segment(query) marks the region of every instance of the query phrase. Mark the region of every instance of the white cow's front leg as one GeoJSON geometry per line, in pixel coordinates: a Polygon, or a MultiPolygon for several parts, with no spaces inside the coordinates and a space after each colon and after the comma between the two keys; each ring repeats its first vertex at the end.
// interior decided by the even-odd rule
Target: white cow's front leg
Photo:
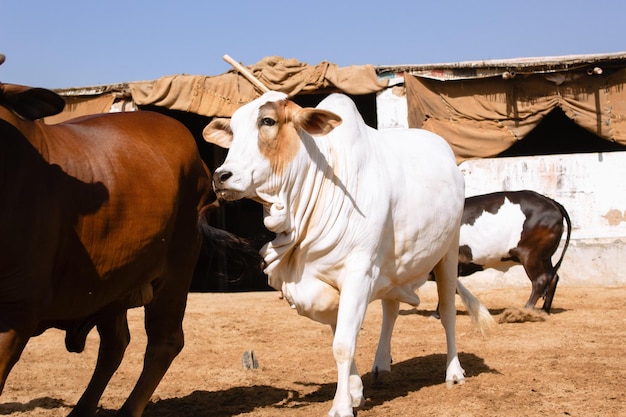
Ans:
{"type": "Polygon", "coordinates": [[[383,377],[381,374],[388,373],[391,371],[391,365],[392,361],[391,352],[391,340],[394,326],[399,313],[399,301],[390,299],[382,299],[382,321],[381,332],[373,366],[372,369],[372,378],[374,383],[380,382],[383,377]]]}
{"type": "Polygon", "coordinates": [[[348,282],[343,286],[340,298],[339,307],[333,343],[333,354],[337,364],[338,377],[337,382],[337,388],[332,407],[329,413],[329,417],[354,417],[353,408],[362,406],[364,402],[362,381],[358,373],[354,360],[357,336],[364,319],[369,299],[369,295],[362,282],[355,285],[348,282]]]}
{"type": "Polygon", "coordinates": [[[350,395],[352,400],[351,407],[361,407],[365,404],[365,399],[363,395],[363,385],[362,380],[358,372],[355,361],[353,359],[351,366],[349,380],[349,387],[350,395]]]}

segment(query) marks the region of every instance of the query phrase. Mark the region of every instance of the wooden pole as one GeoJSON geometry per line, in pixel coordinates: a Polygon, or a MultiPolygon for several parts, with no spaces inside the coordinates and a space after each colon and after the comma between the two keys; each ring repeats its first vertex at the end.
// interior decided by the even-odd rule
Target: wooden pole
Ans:
{"type": "Polygon", "coordinates": [[[253,84],[257,89],[263,93],[269,92],[269,88],[266,86],[258,79],[245,67],[237,62],[232,58],[228,55],[224,55],[223,59],[231,65],[253,84]]]}

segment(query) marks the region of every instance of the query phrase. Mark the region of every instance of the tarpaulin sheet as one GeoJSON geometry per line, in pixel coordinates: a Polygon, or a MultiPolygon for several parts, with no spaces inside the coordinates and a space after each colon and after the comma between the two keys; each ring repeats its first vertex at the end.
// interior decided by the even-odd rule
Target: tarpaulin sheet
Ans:
{"type": "Polygon", "coordinates": [[[66,104],[63,112],[53,116],[47,117],[44,120],[46,124],[54,124],[62,122],[82,116],[109,112],[115,98],[113,94],[108,93],[103,95],[93,96],[64,97],[66,104]]]}
{"type": "Polygon", "coordinates": [[[562,72],[551,74],[532,74],[509,79],[499,77],[465,80],[443,81],[405,74],[407,94],[409,126],[430,130],[444,137],[451,144],[459,162],[466,159],[492,157],[497,155],[525,137],[549,112],[558,107],[577,124],[602,138],[626,145],[626,71],[622,67],[609,74],[599,76],[589,75],[584,72],[562,72]]]}
{"type": "MultiPolygon", "coordinates": [[[[152,105],[165,107],[170,109],[190,112],[209,117],[230,117],[237,108],[261,95],[251,82],[234,70],[221,75],[211,76],[173,75],[148,82],[130,83],[130,89],[133,100],[139,105],[152,105]]],[[[274,56],[265,58],[258,63],[248,68],[261,82],[271,90],[282,91],[291,96],[304,93],[318,92],[326,90],[340,91],[348,94],[359,95],[377,92],[385,88],[387,81],[379,81],[374,67],[370,65],[340,67],[327,61],[313,66],[291,59],[286,59],[274,56]]]]}

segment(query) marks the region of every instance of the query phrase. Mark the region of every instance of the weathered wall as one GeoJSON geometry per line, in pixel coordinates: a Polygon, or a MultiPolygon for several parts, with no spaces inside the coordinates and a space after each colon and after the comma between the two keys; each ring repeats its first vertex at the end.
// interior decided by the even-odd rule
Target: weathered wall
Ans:
{"type": "MultiPolygon", "coordinates": [[[[571,218],[573,230],[569,247],[559,273],[561,279],[558,285],[602,285],[611,286],[626,285],[626,173],[626,152],[578,154],[468,160],[459,165],[466,177],[466,196],[508,190],[530,189],[553,198],[565,206],[571,218]]],[[[378,128],[408,127],[406,120],[406,97],[401,86],[382,90],[377,96],[378,118],[378,128]]],[[[516,266],[505,272],[490,270],[477,273],[463,279],[471,289],[511,286],[531,286],[522,266],[516,266]]],[[[559,249],[554,258],[555,263],[560,253],[559,249]]]]}
{"type": "MultiPolygon", "coordinates": [[[[530,189],[551,197],[563,204],[568,211],[572,222],[572,235],[569,247],[560,270],[560,285],[602,285],[613,286],[626,284],[626,274],[624,270],[626,251],[626,152],[556,155],[472,160],[463,162],[460,167],[465,175],[467,196],[505,190],[530,189]]],[[[466,278],[471,286],[529,285],[530,283],[521,267],[515,267],[504,274],[497,271],[485,271],[466,278]]],[[[555,261],[561,252],[557,251],[555,261]]]]}
{"type": "Polygon", "coordinates": [[[399,85],[385,89],[377,94],[377,111],[378,127],[379,129],[390,128],[408,128],[408,113],[407,106],[406,91],[403,85],[399,85]]]}

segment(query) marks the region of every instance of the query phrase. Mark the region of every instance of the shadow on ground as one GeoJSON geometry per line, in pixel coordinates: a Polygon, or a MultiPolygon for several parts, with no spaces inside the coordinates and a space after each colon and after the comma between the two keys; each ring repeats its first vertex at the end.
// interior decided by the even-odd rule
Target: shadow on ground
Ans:
{"type": "MultiPolygon", "coordinates": [[[[446,354],[433,354],[414,358],[401,362],[392,365],[390,374],[385,376],[382,383],[372,383],[372,373],[367,373],[362,376],[364,387],[364,393],[367,400],[363,410],[368,410],[399,397],[403,397],[412,392],[416,392],[423,388],[444,383],[446,360],[446,354]]],[[[331,402],[335,394],[336,384],[321,384],[317,390],[305,396],[296,396],[279,407],[302,407],[309,403],[324,402],[331,402]]],[[[474,377],[484,373],[497,373],[499,372],[487,366],[482,358],[475,355],[461,352],[458,357],[466,372],[468,378],[474,377]]]]}
{"type": "Polygon", "coordinates": [[[0,404],[0,415],[8,415],[17,411],[20,412],[28,412],[32,411],[37,408],[48,409],[48,410],[65,407],[71,407],[62,400],[48,397],[43,397],[41,398],[34,399],[26,403],[8,403],[0,404]]]}
{"type": "MultiPolygon", "coordinates": [[[[195,391],[184,397],[159,400],[149,403],[142,417],[229,417],[251,412],[258,407],[275,407],[279,416],[281,409],[304,407],[313,403],[331,403],[335,393],[336,383],[319,384],[300,382],[302,386],[317,386],[317,390],[302,396],[299,392],[270,386],[235,387],[219,391],[195,391]]],[[[385,375],[379,383],[373,384],[371,372],[362,375],[365,395],[367,399],[364,410],[371,409],[396,398],[405,396],[426,387],[443,384],[445,372],[446,354],[433,354],[414,358],[391,365],[391,374],[385,375]]],[[[44,397],[22,404],[12,403],[0,405],[0,415],[6,415],[16,411],[27,412],[37,408],[52,409],[72,406],[61,400],[44,397]]],[[[469,378],[485,373],[499,373],[484,363],[483,359],[475,355],[461,352],[459,358],[469,378]]],[[[96,413],[96,417],[114,417],[117,410],[101,409],[96,413]]]]}

